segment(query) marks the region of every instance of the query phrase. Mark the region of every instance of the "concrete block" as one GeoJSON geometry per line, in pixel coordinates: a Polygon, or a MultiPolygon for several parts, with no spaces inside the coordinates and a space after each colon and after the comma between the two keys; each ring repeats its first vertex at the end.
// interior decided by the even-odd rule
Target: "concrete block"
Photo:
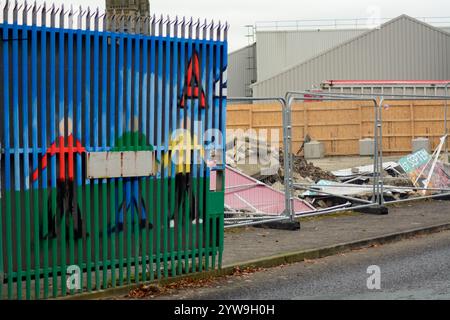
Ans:
{"type": "Polygon", "coordinates": [[[359,140],[359,152],[360,156],[373,156],[374,154],[374,149],[375,143],[374,139],[370,138],[365,138],[367,139],[363,139],[359,140]]]}
{"type": "Polygon", "coordinates": [[[319,159],[324,157],[324,153],[325,153],[324,149],[324,145],[322,142],[316,141],[312,141],[304,144],[304,155],[305,159],[319,159]]]}
{"type": "Polygon", "coordinates": [[[428,138],[419,137],[412,140],[412,151],[413,153],[418,151],[422,149],[425,149],[429,154],[430,152],[430,142],[428,138]]]}

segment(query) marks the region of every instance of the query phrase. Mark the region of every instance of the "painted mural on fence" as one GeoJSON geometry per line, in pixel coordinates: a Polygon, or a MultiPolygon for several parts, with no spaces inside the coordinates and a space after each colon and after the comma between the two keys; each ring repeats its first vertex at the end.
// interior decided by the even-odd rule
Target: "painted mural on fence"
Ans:
{"type": "MultiPolygon", "coordinates": [[[[170,20],[161,16],[126,18],[119,13],[108,17],[97,11],[33,4],[20,4],[7,1],[3,9],[0,73],[3,94],[0,101],[2,127],[0,169],[0,273],[3,279],[0,289],[0,298],[44,298],[76,292],[97,290],[141,280],[146,281],[215,267],[220,262],[223,249],[223,216],[215,205],[214,214],[207,214],[211,195],[206,187],[209,177],[208,159],[215,149],[224,154],[225,143],[215,131],[225,130],[226,107],[227,25],[183,19],[170,20]],[[88,153],[132,152],[137,150],[155,157],[158,168],[153,176],[88,179],[86,171],[88,153]],[[85,276],[83,288],[66,288],[68,266],[76,266],[85,276]],[[172,162],[174,149],[193,155],[181,171],[172,162]],[[191,140],[181,139],[171,133],[184,128],[191,140]],[[176,210],[185,207],[182,218],[177,220],[176,210]],[[167,154],[170,165],[164,163],[167,154]]],[[[214,197],[214,204],[221,203],[223,196],[218,192],[214,197]]]]}
{"type": "MultiPolygon", "coordinates": [[[[69,135],[64,137],[64,119],[60,125],[60,135],[40,157],[40,166],[32,169],[31,183],[37,182],[39,178],[39,172],[47,169],[51,158],[56,157],[59,167],[56,189],[57,206],[54,214],[51,209],[51,194],[48,198],[48,233],[40,235],[42,239],[58,238],[60,228],[63,215],[67,216],[66,225],[66,234],[68,234],[68,222],[71,218],[74,222],[74,234],[76,239],[82,238],[84,226],[83,218],[84,214],[76,196],[76,183],[74,179],[74,156],[78,154],[84,157],[90,148],[86,148],[79,139],[74,138],[72,131],[72,119],[70,118],[66,120],[69,125],[69,135]]],[[[205,152],[204,146],[216,148],[222,148],[221,144],[213,147],[216,138],[213,134],[210,138],[202,135],[205,140],[199,142],[200,139],[192,128],[173,130],[169,144],[169,152],[165,152],[162,159],[157,160],[158,164],[164,163],[169,169],[169,176],[172,163],[175,168],[174,179],[175,183],[176,205],[169,216],[169,220],[173,220],[176,211],[185,204],[187,195],[191,192],[192,179],[191,172],[192,160],[191,151],[198,152],[200,161],[207,165],[211,152],[205,152]]],[[[200,63],[198,53],[194,51],[187,66],[185,84],[182,90],[177,109],[179,127],[183,128],[184,120],[189,126],[191,118],[183,113],[188,106],[187,100],[192,104],[197,103],[203,116],[207,107],[206,95],[201,85],[200,63]]],[[[124,213],[132,210],[131,223],[134,224],[135,215],[139,220],[139,229],[153,228],[152,222],[147,222],[147,202],[144,196],[135,192],[129,192],[124,198],[122,202],[117,204],[116,224],[108,227],[108,236],[115,232],[122,232],[124,225],[124,213]]],[[[140,132],[130,132],[125,133],[117,139],[112,147],[108,148],[105,152],[114,152],[143,150],[154,151],[156,147],[149,143],[146,135],[140,132]]],[[[189,209],[191,218],[195,219],[198,209],[198,200],[194,193],[189,209]]],[[[214,79],[214,86],[226,88],[226,76],[214,79]]],[[[214,99],[227,98],[215,95],[214,99]]],[[[219,75],[226,74],[224,69],[219,75]]],[[[124,180],[131,181],[131,177],[124,180]]]]}

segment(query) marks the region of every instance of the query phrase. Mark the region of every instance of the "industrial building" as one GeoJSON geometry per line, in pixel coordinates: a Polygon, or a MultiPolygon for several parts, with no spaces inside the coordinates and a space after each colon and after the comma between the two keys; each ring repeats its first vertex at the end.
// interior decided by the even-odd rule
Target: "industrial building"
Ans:
{"type": "Polygon", "coordinates": [[[283,96],[287,91],[320,88],[330,80],[442,80],[450,79],[450,37],[449,28],[437,27],[406,15],[401,15],[382,24],[376,28],[360,28],[301,30],[288,31],[282,30],[260,31],[256,30],[256,42],[229,55],[229,87],[228,92],[230,97],[245,96],[261,97],[276,96],[283,96]]]}

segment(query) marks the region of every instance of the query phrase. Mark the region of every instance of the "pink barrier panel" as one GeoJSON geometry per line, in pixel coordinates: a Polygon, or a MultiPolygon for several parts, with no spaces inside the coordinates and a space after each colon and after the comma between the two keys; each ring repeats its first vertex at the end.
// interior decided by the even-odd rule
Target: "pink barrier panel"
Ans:
{"type": "MultiPolygon", "coordinates": [[[[232,168],[227,166],[225,173],[225,206],[235,210],[246,211],[263,214],[272,215],[280,215],[284,213],[285,203],[284,193],[274,189],[261,182],[242,173],[232,168]]],[[[316,209],[301,199],[294,199],[293,206],[296,213],[303,212],[310,212],[316,209]]]]}

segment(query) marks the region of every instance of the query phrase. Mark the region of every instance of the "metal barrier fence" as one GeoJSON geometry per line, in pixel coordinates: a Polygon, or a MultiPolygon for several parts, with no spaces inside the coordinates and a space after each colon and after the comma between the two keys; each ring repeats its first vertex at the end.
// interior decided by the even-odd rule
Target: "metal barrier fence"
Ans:
{"type": "Polygon", "coordinates": [[[152,17],[127,18],[119,14],[108,18],[97,11],[48,8],[15,4],[11,10],[8,1],[3,11],[0,71],[0,122],[3,128],[0,134],[1,153],[0,172],[0,298],[37,299],[87,292],[220,267],[223,249],[224,158],[225,154],[224,138],[226,114],[227,25],[152,17]],[[107,22],[114,32],[105,30],[107,22]],[[125,33],[132,27],[135,33],[125,33]]]}
{"type": "MultiPolygon", "coordinates": [[[[326,192],[322,190],[318,191],[314,187],[314,186],[296,183],[293,182],[293,170],[291,166],[289,174],[292,178],[290,180],[290,189],[298,189],[315,192],[320,195],[325,195],[334,196],[345,200],[350,201],[343,205],[335,208],[331,208],[327,210],[319,210],[319,214],[328,214],[348,210],[350,203],[353,210],[377,207],[383,205],[382,188],[382,181],[380,182],[381,169],[382,164],[378,161],[382,154],[381,141],[382,137],[381,126],[381,115],[379,111],[379,104],[375,97],[361,97],[345,95],[323,94],[319,95],[308,91],[300,92],[288,92],[286,95],[286,100],[288,105],[288,109],[292,109],[292,106],[295,101],[304,101],[313,98],[314,100],[323,101],[366,101],[373,102],[374,106],[374,133],[375,147],[373,161],[373,174],[372,193],[371,200],[365,200],[350,196],[326,192]],[[355,201],[358,205],[354,205],[355,201]]],[[[334,185],[321,184],[321,187],[334,186],[334,185]]],[[[288,123],[292,124],[292,120],[290,118],[288,123]]],[[[304,132],[305,136],[308,133],[304,132]]]]}
{"type": "MultiPolygon", "coordinates": [[[[383,112],[386,112],[387,101],[398,100],[448,100],[447,96],[406,95],[384,94],[380,93],[372,94],[353,94],[301,91],[299,92],[288,92],[285,98],[274,97],[260,98],[234,98],[228,100],[233,102],[278,101],[282,107],[283,122],[284,178],[284,191],[285,201],[284,216],[275,216],[259,215],[254,212],[247,213],[241,212],[240,218],[226,218],[225,228],[230,227],[255,225],[288,220],[292,221],[299,217],[307,217],[333,213],[349,210],[356,210],[381,214],[387,214],[387,204],[423,199],[449,196],[450,184],[435,186],[431,185],[421,186],[417,184],[407,187],[386,185],[385,178],[386,163],[383,163],[383,112]],[[342,185],[336,184],[303,184],[294,182],[293,157],[293,133],[292,108],[295,101],[312,100],[317,101],[368,101],[373,103],[373,136],[374,140],[373,161],[371,173],[372,180],[371,184],[350,184],[346,183],[342,185]],[[342,199],[344,203],[326,208],[319,209],[309,212],[295,211],[293,202],[299,199],[294,195],[295,190],[302,190],[314,192],[318,195],[329,196],[342,199]],[[366,190],[370,195],[368,200],[355,196],[345,195],[339,192],[324,192],[323,187],[341,188],[366,190]],[[386,200],[385,193],[394,192],[413,192],[421,194],[421,196],[413,196],[403,199],[386,200]]],[[[427,163],[429,167],[426,173],[431,172],[427,179],[433,174],[436,167],[436,162],[429,159],[427,163]]],[[[444,150],[442,141],[432,157],[444,150]]],[[[444,106],[444,115],[447,114],[447,102],[444,106]]],[[[404,172],[401,178],[409,180],[404,172]]],[[[450,181],[449,171],[447,173],[448,181],[450,181]]],[[[440,140],[445,140],[445,136],[440,140]]]]}
{"type": "MultiPolygon", "coordinates": [[[[378,161],[379,157],[374,157],[373,161],[374,169],[374,178],[372,188],[372,196],[371,200],[364,200],[349,196],[345,196],[333,194],[328,194],[347,200],[346,203],[328,208],[306,211],[296,211],[294,201],[298,200],[293,194],[294,190],[299,189],[313,191],[318,191],[310,186],[294,183],[293,154],[293,141],[292,106],[295,101],[300,101],[311,99],[311,92],[288,92],[285,98],[277,97],[255,98],[229,98],[228,102],[265,102],[276,101],[281,105],[283,128],[283,149],[284,157],[283,161],[284,181],[284,215],[270,216],[266,214],[259,215],[254,212],[240,212],[240,218],[233,217],[225,218],[225,228],[238,227],[285,221],[293,222],[299,217],[308,217],[334,213],[349,210],[350,205],[353,210],[377,207],[381,206],[384,198],[380,195],[382,192],[382,183],[379,178],[381,172],[380,168],[381,162],[378,161]],[[354,205],[355,201],[358,205],[354,205]]],[[[362,98],[351,96],[347,96],[327,94],[321,96],[317,100],[330,101],[356,100],[363,101],[372,101],[374,104],[374,113],[375,125],[374,132],[376,132],[375,140],[381,144],[381,133],[379,105],[375,98],[362,98]]],[[[381,153],[382,149],[378,146],[377,153],[381,153]]],[[[327,192],[321,191],[320,194],[325,195],[327,192]]]]}
{"type": "MultiPolygon", "coordinates": [[[[368,100],[373,101],[374,105],[374,143],[373,182],[372,186],[364,186],[372,189],[372,200],[368,201],[338,194],[328,193],[331,196],[344,198],[353,202],[362,203],[366,204],[356,206],[352,205],[350,209],[376,208],[377,213],[388,212],[383,209],[385,205],[422,199],[435,198],[444,197],[450,195],[450,170],[441,168],[442,174],[446,176],[437,187],[430,187],[428,183],[423,187],[415,183],[412,187],[394,186],[398,190],[411,190],[415,192],[419,191],[423,193],[431,192],[435,194],[429,194],[401,199],[386,201],[384,196],[386,189],[383,177],[383,173],[385,169],[383,165],[383,120],[382,116],[386,101],[413,100],[445,100],[444,111],[445,118],[447,114],[447,104],[448,96],[443,96],[435,95],[429,96],[425,95],[389,94],[378,93],[374,94],[354,94],[350,95],[345,93],[321,93],[309,91],[301,92],[290,92],[285,96],[290,110],[294,100],[302,100],[314,98],[314,100],[324,101],[345,100],[357,100],[361,101],[368,100]]],[[[425,170],[428,174],[424,182],[429,183],[434,174],[438,175],[439,173],[434,171],[439,153],[443,151],[448,129],[445,121],[445,134],[441,139],[441,143],[437,148],[431,157],[427,158],[417,170],[421,170],[417,175],[416,183],[423,175],[425,170]]],[[[308,190],[315,191],[319,194],[327,194],[327,193],[301,184],[292,184],[291,190],[297,188],[308,190]]],[[[345,186],[321,184],[320,187],[344,187],[350,189],[353,187],[358,188],[363,188],[365,187],[346,185],[345,186]]],[[[344,210],[348,210],[348,207],[326,210],[326,213],[336,212],[344,210]]],[[[444,162],[448,162],[447,155],[444,162]]]]}

